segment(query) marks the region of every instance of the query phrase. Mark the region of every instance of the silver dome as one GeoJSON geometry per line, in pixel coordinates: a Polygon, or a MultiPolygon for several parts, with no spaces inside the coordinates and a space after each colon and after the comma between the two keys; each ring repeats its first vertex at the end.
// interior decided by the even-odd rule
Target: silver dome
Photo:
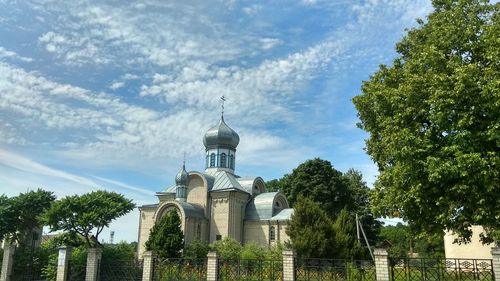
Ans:
{"type": "Polygon", "coordinates": [[[181,170],[176,176],[175,181],[177,186],[188,186],[189,182],[189,175],[185,168],[185,166],[184,164],[181,170]]]}
{"type": "Polygon", "coordinates": [[[222,117],[218,124],[207,131],[203,139],[203,143],[207,149],[216,147],[223,146],[229,147],[235,149],[239,143],[239,135],[224,122],[224,118],[222,117]]]}

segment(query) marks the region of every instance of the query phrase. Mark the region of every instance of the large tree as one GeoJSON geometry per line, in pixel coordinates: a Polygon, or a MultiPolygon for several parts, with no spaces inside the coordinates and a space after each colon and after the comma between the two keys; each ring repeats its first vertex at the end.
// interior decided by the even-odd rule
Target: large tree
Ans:
{"type": "Polygon", "coordinates": [[[176,210],[171,210],[158,221],[155,224],[151,230],[149,238],[145,244],[147,251],[154,251],[159,258],[176,258],[180,256],[180,252],[184,246],[184,236],[181,227],[181,220],[176,210]]]}
{"type": "Polygon", "coordinates": [[[9,198],[3,195],[0,195],[0,241],[5,238],[12,242],[16,242],[22,246],[30,246],[32,238],[34,237],[34,231],[40,232],[42,224],[40,221],[40,217],[51,205],[55,199],[55,197],[52,192],[42,190],[38,189],[39,190],[22,193],[17,196],[9,198]]]}
{"type": "Polygon", "coordinates": [[[418,20],[418,27],[411,29],[396,47],[399,56],[395,59],[392,66],[382,66],[362,87],[362,94],[353,99],[361,121],[359,126],[371,134],[366,143],[368,153],[378,165],[380,174],[375,184],[374,208],[378,215],[402,217],[418,230],[430,233],[441,233],[446,228],[466,239],[471,238],[470,226],[475,224],[487,227],[489,239],[500,240],[500,62],[500,26],[499,3],[492,4],[482,0],[433,0],[434,12],[429,15],[426,21],[418,20]]]}
{"type": "Polygon", "coordinates": [[[84,238],[88,247],[94,247],[100,245],[99,240],[99,235],[106,226],[107,228],[113,220],[126,214],[135,207],[131,200],[125,198],[123,195],[113,192],[99,190],[81,195],[68,196],[53,203],[52,207],[47,211],[43,217],[44,222],[49,226],[51,231],[57,231],[62,230],[68,232],[74,236],[78,235],[84,238]]]}

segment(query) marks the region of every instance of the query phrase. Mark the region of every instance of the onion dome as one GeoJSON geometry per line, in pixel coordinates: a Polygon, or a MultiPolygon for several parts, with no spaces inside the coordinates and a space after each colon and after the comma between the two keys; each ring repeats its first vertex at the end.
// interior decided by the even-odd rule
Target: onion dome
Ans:
{"type": "Polygon", "coordinates": [[[203,141],[206,148],[223,147],[227,147],[235,149],[239,143],[239,135],[224,122],[224,118],[222,117],[218,124],[207,131],[204,136],[203,141]]]}
{"type": "Polygon", "coordinates": [[[177,186],[188,186],[189,182],[189,175],[185,168],[185,164],[183,164],[183,166],[181,170],[176,176],[175,181],[177,186]]]}

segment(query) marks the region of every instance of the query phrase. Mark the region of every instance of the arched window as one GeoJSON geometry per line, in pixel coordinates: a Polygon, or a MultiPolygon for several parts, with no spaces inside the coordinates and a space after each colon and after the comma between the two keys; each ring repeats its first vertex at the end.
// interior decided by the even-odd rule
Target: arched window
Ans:
{"type": "Polygon", "coordinates": [[[215,165],[215,153],[211,153],[210,156],[210,167],[214,167],[215,165]]]}
{"type": "Polygon", "coordinates": [[[270,241],[274,241],[275,239],[276,234],[275,232],[275,228],[276,227],[272,226],[270,228],[270,241]]]}
{"type": "Polygon", "coordinates": [[[201,240],[201,225],[199,222],[197,225],[196,234],[196,238],[197,240],[201,240]]]}
{"type": "Polygon", "coordinates": [[[232,169],[234,169],[234,155],[230,155],[229,158],[229,167],[232,169]]]}
{"type": "Polygon", "coordinates": [[[221,167],[225,168],[226,166],[226,155],[227,154],[223,153],[220,156],[220,167],[221,167]]]}

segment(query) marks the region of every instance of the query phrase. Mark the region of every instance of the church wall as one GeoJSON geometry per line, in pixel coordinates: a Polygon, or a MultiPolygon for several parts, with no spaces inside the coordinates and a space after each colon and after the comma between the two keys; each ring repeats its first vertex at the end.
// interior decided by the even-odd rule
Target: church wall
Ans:
{"type": "Polygon", "coordinates": [[[246,205],[248,199],[248,195],[240,192],[230,192],[230,196],[229,229],[228,237],[232,238],[241,243],[242,242],[242,234],[244,213],[246,205]]]}
{"type": "Polygon", "coordinates": [[[466,244],[462,244],[460,245],[452,242],[458,237],[450,232],[446,232],[444,237],[445,255],[446,258],[485,259],[492,259],[491,249],[493,246],[493,244],[489,245],[483,245],[480,239],[480,235],[484,230],[482,226],[471,226],[472,233],[471,242],[466,244]]]}
{"type": "MultiPolygon", "coordinates": [[[[191,174],[187,192],[187,202],[193,205],[196,205],[201,207],[205,210],[207,210],[207,191],[203,181],[201,177],[197,175],[191,174]]],[[[206,214],[204,215],[208,217],[208,213],[204,213],[206,214]]]]}
{"type": "Polygon", "coordinates": [[[155,223],[154,216],[156,209],[157,208],[141,208],[140,211],[140,223],[139,227],[138,250],[138,257],[142,259],[142,256],[145,251],[145,243],[148,239],[149,238],[150,230],[154,225],[155,223]]]}
{"type": "Polygon", "coordinates": [[[228,215],[229,217],[229,192],[216,192],[211,193],[212,201],[211,211],[210,232],[209,241],[210,243],[216,240],[216,235],[221,235],[222,239],[228,236],[229,232],[228,226],[229,222],[228,215]]]}
{"type": "Polygon", "coordinates": [[[287,222],[283,221],[278,222],[276,221],[244,221],[244,239],[243,243],[256,242],[262,246],[267,247],[271,246],[279,242],[284,243],[289,240],[289,236],[285,233],[286,229],[287,222]],[[270,242],[270,227],[275,226],[275,240],[270,242]]]}

